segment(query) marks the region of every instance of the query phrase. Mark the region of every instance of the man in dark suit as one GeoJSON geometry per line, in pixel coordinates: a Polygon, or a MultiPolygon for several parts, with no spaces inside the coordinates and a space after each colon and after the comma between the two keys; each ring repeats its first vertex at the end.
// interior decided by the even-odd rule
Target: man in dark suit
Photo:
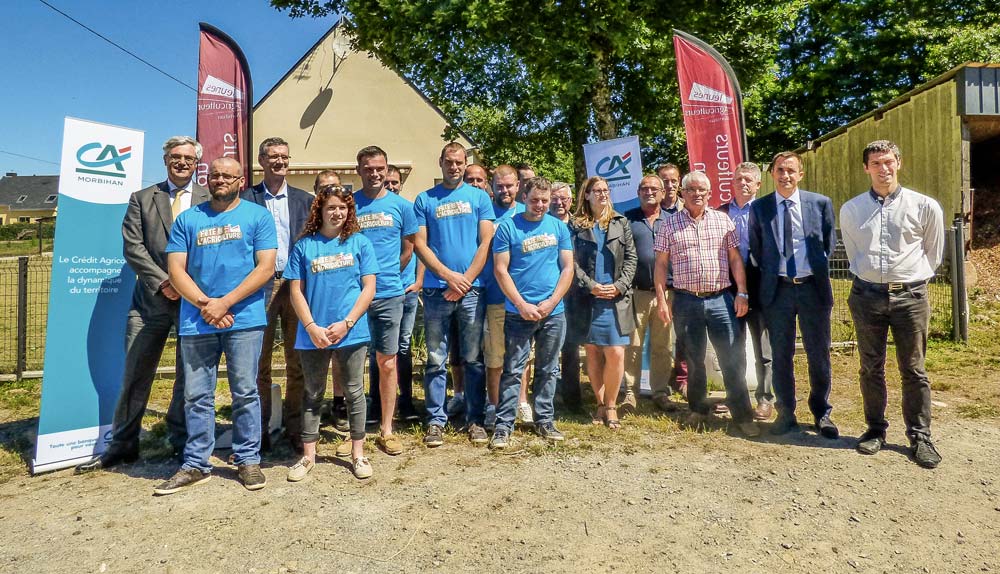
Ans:
{"type": "Polygon", "coordinates": [[[282,410],[286,436],[296,453],[302,453],[301,432],[302,402],[304,383],[300,362],[294,347],[298,320],[291,303],[288,284],[282,277],[289,253],[308,219],[313,197],[308,192],[288,185],[286,179],[291,159],[287,142],[279,137],[270,137],[260,143],[258,161],[264,172],[263,181],[241,193],[241,199],[247,200],[267,208],[274,218],[278,239],[278,246],[274,278],[271,285],[264,287],[267,300],[267,325],[258,367],[257,385],[261,401],[262,431],[262,446],[264,450],[270,449],[270,425],[272,376],[271,371],[272,353],[277,325],[280,318],[283,339],[286,379],[285,398],[282,410]]]}
{"type": "MultiPolygon", "coordinates": [[[[177,326],[180,297],[168,278],[165,250],[173,220],[184,209],[210,199],[209,191],[192,181],[202,153],[202,147],[195,139],[185,136],[175,136],[165,142],[163,159],[167,170],[167,180],[131,194],[122,226],[125,257],[137,277],[127,322],[125,367],[122,387],[113,419],[112,440],[106,451],[98,458],[78,466],[75,472],[82,473],[109,468],[123,462],[132,462],[138,459],[141,424],[158,364],[171,328],[177,326]]],[[[186,440],[184,413],[184,381],[178,344],[175,359],[176,371],[173,393],[166,417],[168,439],[177,455],[183,450],[186,440]]]]}
{"type": "Polygon", "coordinates": [[[830,418],[831,406],[828,399],[832,380],[830,358],[832,290],[829,274],[829,258],[836,244],[832,201],[827,197],[799,189],[798,184],[804,174],[801,158],[793,152],[779,152],[771,163],[771,174],[777,192],[753,202],[750,217],[749,241],[750,251],[760,270],[759,302],[763,310],[773,353],[773,380],[778,416],[771,429],[772,434],[779,435],[798,430],[793,360],[795,349],[797,316],[807,357],[811,392],[808,401],[818,431],[825,439],[839,438],[839,431],[830,418]]]}
{"type": "MultiPolygon", "coordinates": [[[[746,334],[748,330],[754,353],[757,384],[755,395],[757,405],[754,414],[754,419],[760,421],[769,421],[773,413],[773,403],[774,399],[771,366],[771,348],[759,299],[760,272],[755,261],[749,255],[749,220],[752,207],[761,184],[761,171],[755,163],[743,162],[734,171],[735,184],[731,201],[719,206],[719,211],[728,214],[735,225],[739,242],[739,250],[744,263],[749,299],[749,310],[745,316],[740,319],[740,327],[746,334]]],[[[735,296],[735,280],[732,287],[735,296]]]]}

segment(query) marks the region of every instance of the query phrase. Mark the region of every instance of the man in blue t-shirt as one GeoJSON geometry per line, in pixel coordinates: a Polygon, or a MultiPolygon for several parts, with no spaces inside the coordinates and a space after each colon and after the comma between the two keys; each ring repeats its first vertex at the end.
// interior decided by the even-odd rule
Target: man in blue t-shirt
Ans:
{"type": "Polygon", "coordinates": [[[488,438],[484,429],[485,384],[481,351],[485,303],[480,275],[489,253],[489,245],[493,235],[493,212],[488,195],[462,181],[467,162],[466,151],[461,144],[452,141],[443,148],[439,163],[442,170],[442,183],[420,194],[413,205],[419,228],[415,240],[416,252],[426,267],[423,294],[425,329],[428,357],[425,372],[425,402],[428,413],[428,427],[423,443],[431,448],[443,444],[443,427],[448,422],[444,405],[446,394],[445,362],[447,358],[448,330],[453,317],[457,320],[462,358],[465,365],[465,395],[469,437],[474,444],[486,444],[488,438]]]}
{"type": "Polygon", "coordinates": [[[154,494],[165,495],[208,480],[213,469],[209,459],[215,444],[215,397],[218,364],[222,353],[226,355],[229,388],[232,396],[233,456],[240,480],[249,491],[265,487],[266,479],[260,469],[261,424],[260,403],[256,382],[257,369],[266,322],[264,285],[273,277],[278,243],[274,221],[268,210],[238,197],[243,180],[241,164],[230,158],[221,158],[212,162],[209,173],[211,200],[184,211],[174,222],[166,250],[170,281],[182,298],[178,331],[185,381],[185,411],[188,436],[181,468],[174,476],[154,489],[154,494]]]}
{"type": "Polygon", "coordinates": [[[533,386],[535,425],[536,432],[542,437],[554,441],[561,441],[564,437],[554,424],[553,400],[556,389],[560,357],[566,326],[562,299],[571,285],[574,275],[573,250],[567,226],[547,213],[551,199],[550,182],[541,176],[525,180],[526,211],[502,222],[498,227],[493,242],[495,277],[505,296],[505,350],[496,425],[490,448],[504,448],[508,446],[514,423],[523,372],[534,341],[536,356],[533,386]]]}
{"type": "Polygon", "coordinates": [[[388,165],[386,152],[377,146],[367,146],[357,153],[357,172],[362,181],[362,189],[354,194],[358,222],[362,232],[373,244],[380,269],[376,277],[376,294],[367,314],[371,336],[371,349],[374,353],[375,366],[370,372],[378,371],[378,383],[370,385],[371,406],[368,412],[368,421],[380,421],[380,433],[375,443],[388,454],[397,455],[403,452],[402,442],[393,434],[392,424],[397,392],[397,358],[406,287],[402,279],[402,271],[407,268],[413,254],[413,241],[417,228],[412,204],[384,186],[388,165]]]}
{"type": "MultiPolygon", "coordinates": [[[[481,275],[485,288],[486,312],[483,340],[483,353],[486,371],[486,379],[488,404],[486,408],[485,426],[488,431],[493,431],[496,419],[496,409],[499,399],[499,389],[504,357],[504,307],[505,297],[494,276],[493,256],[491,252],[481,275]]],[[[493,173],[493,187],[494,191],[492,204],[495,218],[494,223],[495,228],[504,220],[524,211],[525,205],[515,200],[519,189],[518,171],[511,165],[504,164],[496,167],[493,173]]],[[[525,403],[526,418],[522,417],[527,424],[532,422],[530,407],[525,403]]]]}

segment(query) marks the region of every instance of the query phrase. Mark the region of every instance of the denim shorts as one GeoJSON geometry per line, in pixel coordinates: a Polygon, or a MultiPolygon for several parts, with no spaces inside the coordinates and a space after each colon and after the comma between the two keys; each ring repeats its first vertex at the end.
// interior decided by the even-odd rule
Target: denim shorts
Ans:
{"type": "Polygon", "coordinates": [[[367,311],[371,340],[371,349],[384,355],[397,355],[399,348],[400,327],[402,319],[405,295],[373,300],[367,311]]]}

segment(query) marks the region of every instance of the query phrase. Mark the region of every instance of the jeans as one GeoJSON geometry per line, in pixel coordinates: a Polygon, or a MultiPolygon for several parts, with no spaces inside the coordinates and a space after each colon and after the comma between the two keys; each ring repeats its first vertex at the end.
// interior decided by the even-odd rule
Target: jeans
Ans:
{"type": "Polygon", "coordinates": [[[860,363],[860,383],[866,420],[869,429],[884,433],[889,426],[885,416],[887,401],[885,370],[888,331],[892,332],[902,384],[902,412],[907,436],[912,441],[921,438],[929,439],[931,434],[931,389],[924,365],[930,309],[926,285],[910,287],[892,293],[855,280],[848,301],[857,334],[860,363]]]}
{"type": "Polygon", "coordinates": [[[381,353],[385,355],[398,355],[402,317],[405,303],[404,295],[393,297],[373,300],[367,311],[367,318],[372,342],[368,345],[369,353],[369,393],[372,404],[372,414],[381,417],[380,379],[376,353],[381,353]]]}
{"type": "Polygon", "coordinates": [[[257,368],[264,332],[264,327],[243,330],[180,337],[185,379],[185,411],[188,437],[184,452],[183,469],[196,469],[204,473],[213,470],[209,460],[215,444],[215,397],[219,361],[224,352],[226,356],[229,386],[232,398],[233,442],[232,446],[235,465],[260,464],[261,425],[260,404],[256,382],[257,368]]]}
{"type": "Polygon", "coordinates": [[[368,350],[368,345],[364,343],[342,348],[299,351],[305,381],[304,392],[303,428],[301,438],[303,443],[313,443],[318,441],[323,397],[326,390],[327,376],[332,357],[334,363],[333,376],[337,379],[345,393],[348,407],[351,440],[360,440],[365,438],[366,404],[364,394],[364,365],[368,350]]]}
{"type": "Polygon", "coordinates": [[[507,312],[504,325],[505,345],[504,364],[500,384],[500,396],[498,405],[496,426],[510,431],[514,426],[522,376],[534,342],[535,348],[535,365],[532,389],[534,400],[534,421],[537,425],[554,421],[553,403],[559,371],[560,353],[565,339],[566,321],[563,313],[545,318],[539,321],[528,321],[516,313],[507,312]]]}
{"type": "Polygon", "coordinates": [[[738,423],[747,422],[752,419],[752,411],[745,379],[746,362],[743,333],[738,324],[734,309],[732,293],[726,291],[714,296],[703,298],[677,291],[672,304],[675,334],[683,345],[688,369],[688,400],[691,411],[708,415],[709,407],[707,400],[707,375],[705,363],[707,343],[710,339],[717,353],[727,394],[726,402],[730,409],[734,421],[738,423]]]}
{"type": "Polygon", "coordinates": [[[448,357],[448,343],[450,326],[453,317],[457,319],[460,351],[464,363],[465,383],[466,418],[470,424],[483,425],[485,402],[485,379],[481,351],[485,310],[485,301],[482,288],[474,287],[458,301],[446,301],[444,297],[445,289],[423,289],[422,296],[424,307],[425,331],[428,356],[425,371],[425,400],[428,416],[428,424],[444,426],[448,421],[445,409],[446,393],[446,364],[448,357]]]}
{"type": "Polygon", "coordinates": [[[301,432],[303,377],[298,355],[294,348],[298,325],[298,318],[291,304],[289,281],[279,280],[265,285],[265,300],[267,304],[267,322],[257,371],[257,386],[261,404],[261,426],[265,433],[269,430],[271,412],[272,358],[277,326],[280,318],[285,364],[285,396],[282,406],[282,417],[287,437],[297,437],[301,432]]]}
{"type": "Polygon", "coordinates": [[[757,382],[755,397],[758,404],[763,401],[774,402],[774,393],[772,377],[772,353],[769,337],[762,310],[751,308],[745,316],[740,319],[740,325],[745,335],[749,333],[754,353],[757,382]]]}
{"type": "Polygon", "coordinates": [[[779,415],[793,416],[796,408],[796,398],[793,356],[795,352],[796,322],[797,317],[807,358],[810,389],[808,404],[813,417],[817,420],[830,414],[832,407],[829,402],[832,380],[830,352],[831,330],[831,307],[823,303],[817,290],[812,282],[795,285],[782,282],[778,286],[772,303],[763,309],[773,356],[773,383],[776,400],[775,406],[779,415]]]}
{"type": "MultiPolygon", "coordinates": [[[[176,325],[178,316],[174,314],[157,314],[144,317],[138,310],[131,309],[128,316],[126,331],[126,352],[123,382],[113,420],[113,439],[107,450],[125,453],[138,451],[142,419],[148,403],[151,388],[162,353],[171,328],[176,325]]],[[[176,371],[171,400],[166,414],[167,437],[176,452],[183,450],[186,439],[184,411],[184,376],[182,365],[180,344],[176,346],[176,371]]]]}

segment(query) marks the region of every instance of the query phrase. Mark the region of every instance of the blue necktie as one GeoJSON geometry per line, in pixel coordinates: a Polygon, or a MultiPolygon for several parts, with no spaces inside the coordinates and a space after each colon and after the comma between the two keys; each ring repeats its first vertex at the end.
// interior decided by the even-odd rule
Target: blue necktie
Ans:
{"type": "Polygon", "coordinates": [[[784,206],[783,227],[783,254],[786,259],[786,274],[788,278],[793,279],[797,277],[797,273],[793,247],[793,239],[791,211],[793,203],[791,199],[786,199],[782,202],[784,206]]]}

